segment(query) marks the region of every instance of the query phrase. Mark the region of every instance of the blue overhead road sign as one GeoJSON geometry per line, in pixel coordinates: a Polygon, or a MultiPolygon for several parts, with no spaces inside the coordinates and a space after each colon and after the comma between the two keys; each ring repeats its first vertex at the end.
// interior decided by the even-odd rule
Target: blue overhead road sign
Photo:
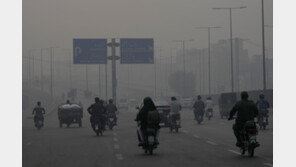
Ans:
{"type": "Polygon", "coordinates": [[[131,39],[126,38],[124,39],[120,39],[120,51],[121,63],[124,64],[153,64],[154,62],[154,40],[151,38],[147,39],[143,39],[139,38],[131,39]]]}
{"type": "Polygon", "coordinates": [[[74,59],[73,57],[74,64],[106,64],[107,60],[107,39],[73,39],[73,53],[74,59]]]}

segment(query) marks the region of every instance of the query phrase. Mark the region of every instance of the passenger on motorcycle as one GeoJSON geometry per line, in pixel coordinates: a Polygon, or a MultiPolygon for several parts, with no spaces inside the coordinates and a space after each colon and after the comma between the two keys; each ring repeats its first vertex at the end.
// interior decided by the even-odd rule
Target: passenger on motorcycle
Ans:
{"type": "Polygon", "coordinates": [[[213,102],[211,98],[212,97],[208,97],[205,103],[205,108],[208,115],[208,112],[212,112],[210,113],[213,114],[214,103],[213,102]]]}
{"type": "Polygon", "coordinates": [[[171,97],[171,101],[170,108],[171,108],[170,113],[170,118],[171,122],[176,120],[180,120],[180,111],[182,108],[180,104],[177,100],[176,97],[171,97]]]}
{"type": "Polygon", "coordinates": [[[259,95],[259,99],[256,103],[257,106],[259,111],[258,118],[259,123],[261,119],[262,121],[262,119],[265,114],[267,118],[268,116],[268,112],[269,112],[268,110],[270,106],[267,100],[263,98],[265,97],[263,96],[265,95],[261,94],[259,95]]]}
{"type": "Polygon", "coordinates": [[[160,116],[156,108],[154,103],[150,97],[146,97],[145,99],[144,97],[143,104],[144,104],[137,115],[136,121],[140,123],[140,127],[138,130],[138,137],[140,141],[139,146],[141,146],[144,144],[144,140],[146,136],[146,129],[149,128],[154,128],[156,132],[155,140],[156,144],[159,144],[158,139],[160,126],[159,125],[160,120],[160,116]],[[156,117],[151,123],[151,117],[148,113],[152,112],[155,111],[158,113],[156,117]]]}
{"type": "Polygon", "coordinates": [[[105,108],[98,97],[95,98],[95,103],[90,106],[87,110],[91,116],[90,119],[91,125],[94,131],[95,131],[95,123],[96,119],[99,119],[101,124],[101,126],[105,131],[105,113],[106,115],[105,110],[106,112],[105,108]]]}
{"type": "Polygon", "coordinates": [[[116,115],[117,109],[116,105],[113,103],[113,99],[109,99],[109,104],[107,104],[106,108],[108,116],[109,117],[113,117],[115,122],[115,125],[117,125],[117,119],[116,115]]]}
{"type": "Polygon", "coordinates": [[[37,105],[33,110],[32,115],[34,115],[34,123],[35,123],[39,120],[37,119],[41,119],[43,123],[44,119],[44,116],[43,116],[45,113],[45,109],[41,106],[41,102],[39,101],[38,100],[37,105]]]}
{"type": "Polygon", "coordinates": [[[204,102],[203,102],[201,97],[202,96],[198,95],[197,100],[194,104],[193,106],[194,110],[195,120],[198,120],[198,116],[202,116],[201,117],[203,121],[203,118],[205,106],[204,102]]]}
{"type": "Polygon", "coordinates": [[[233,119],[233,117],[237,112],[237,116],[234,124],[233,127],[234,134],[237,140],[236,146],[241,147],[242,145],[241,136],[240,138],[241,132],[242,132],[246,122],[254,120],[254,119],[258,114],[258,109],[253,101],[248,100],[248,93],[244,91],[244,92],[241,93],[241,100],[236,103],[230,112],[230,115],[228,119],[229,120],[233,119]]]}

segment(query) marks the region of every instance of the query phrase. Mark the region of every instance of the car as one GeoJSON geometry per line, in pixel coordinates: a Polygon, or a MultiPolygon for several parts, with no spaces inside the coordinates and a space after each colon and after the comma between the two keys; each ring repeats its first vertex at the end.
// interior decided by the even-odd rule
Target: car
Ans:
{"type": "Polygon", "coordinates": [[[183,108],[192,108],[194,103],[194,100],[191,98],[182,98],[180,99],[180,103],[182,107],[183,108]]]}
{"type": "Polygon", "coordinates": [[[82,107],[77,104],[65,104],[58,107],[58,113],[59,125],[62,129],[63,124],[66,124],[68,128],[71,124],[76,123],[80,126],[78,127],[82,127],[83,110],[82,107]]]}

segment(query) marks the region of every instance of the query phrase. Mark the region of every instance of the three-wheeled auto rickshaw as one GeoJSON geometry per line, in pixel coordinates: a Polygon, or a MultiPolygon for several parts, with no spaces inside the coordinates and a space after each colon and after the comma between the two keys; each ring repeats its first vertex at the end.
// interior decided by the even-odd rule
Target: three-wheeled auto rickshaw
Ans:
{"type": "Polygon", "coordinates": [[[80,126],[78,127],[82,127],[83,110],[82,107],[77,104],[65,104],[60,106],[59,105],[58,112],[59,126],[62,127],[64,123],[65,124],[66,124],[68,128],[71,124],[76,123],[80,126]]]}

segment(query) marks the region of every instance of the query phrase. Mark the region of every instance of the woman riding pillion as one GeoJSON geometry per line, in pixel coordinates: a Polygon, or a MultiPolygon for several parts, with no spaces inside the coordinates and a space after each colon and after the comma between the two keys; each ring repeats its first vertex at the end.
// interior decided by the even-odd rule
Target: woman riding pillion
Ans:
{"type": "Polygon", "coordinates": [[[146,135],[146,132],[147,128],[153,128],[156,130],[155,143],[159,145],[158,138],[160,126],[159,125],[160,120],[160,116],[154,104],[154,103],[150,97],[146,97],[145,99],[144,97],[143,104],[144,104],[137,115],[136,121],[140,123],[140,127],[137,132],[138,133],[139,143],[140,141],[139,146],[141,146],[144,144],[144,140],[146,135]]]}

